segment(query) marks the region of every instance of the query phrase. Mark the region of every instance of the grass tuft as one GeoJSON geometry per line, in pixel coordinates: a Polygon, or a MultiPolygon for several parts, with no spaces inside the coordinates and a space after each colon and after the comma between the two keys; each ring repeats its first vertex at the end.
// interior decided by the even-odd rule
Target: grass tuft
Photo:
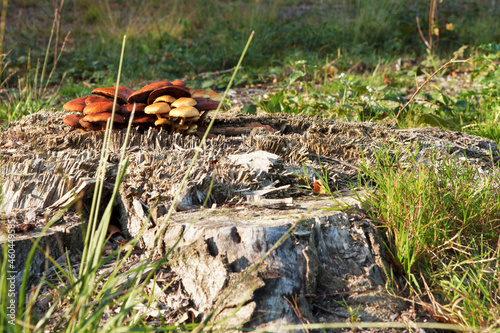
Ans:
{"type": "Polygon", "coordinates": [[[499,243],[500,225],[500,173],[497,167],[482,173],[466,162],[447,156],[440,156],[436,153],[422,160],[422,153],[410,155],[406,152],[384,149],[375,155],[374,165],[364,164],[361,169],[367,179],[375,185],[368,202],[372,217],[380,221],[380,227],[385,233],[390,254],[400,264],[403,275],[407,279],[409,295],[421,299],[423,307],[447,322],[455,323],[469,327],[498,325],[499,315],[490,309],[500,308],[500,269],[499,243]]]}

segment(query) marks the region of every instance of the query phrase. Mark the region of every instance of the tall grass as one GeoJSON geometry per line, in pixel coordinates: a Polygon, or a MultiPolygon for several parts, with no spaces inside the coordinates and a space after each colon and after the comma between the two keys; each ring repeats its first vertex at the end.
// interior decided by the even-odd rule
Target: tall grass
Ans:
{"type": "Polygon", "coordinates": [[[496,310],[500,309],[500,244],[499,240],[500,226],[500,172],[496,166],[482,174],[476,167],[452,157],[433,155],[423,160],[415,154],[402,163],[402,156],[409,156],[407,151],[384,149],[376,155],[376,162],[369,167],[366,163],[361,167],[366,179],[376,185],[368,202],[372,218],[382,221],[380,227],[385,233],[390,254],[400,264],[403,275],[407,280],[407,291],[411,297],[420,300],[420,304],[436,318],[468,327],[482,327],[499,328],[500,313],[496,310]]]}
{"type": "MultiPolygon", "coordinates": [[[[31,53],[28,53],[25,75],[23,76],[17,75],[17,83],[15,88],[9,87],[5,90],[6,96],[6,101],[0,105],[0,119],[9,122],[19,118],[24,115],[36,112],[42,109],[54,106],[57,99],[57,92],[64,79],[65,75],[63,74],[59,83],[54,85],[52,79],[68,38],[69,32],[66,36],[59,52],[58,47],[60,17],[56,9],[56,14],[52,23],[52,27],[42,63],[38,57],[35,64],[32,63],[31,53]],[[56,41],[54,49],[54,59],[50,67],[52,40],[56,34],[56,41]]],[[[10,73],[0,85],[1,88],[16,73],[10,73]]],[[[1,66],[5,60],[5,56],[0,54],[1,66]]],[[[8,64],[7,62],[0,72],[3,75],[8,64]]],[[[6,3],[3,10],[6,10],[6,3]]]]}
{"type": "Polygon", "coordinates": [[[3,44],[5,33],[6,19],[8,3],[8,0],[3,0],[2,3],[2,8],[0,16],[0,55],[2,55],[3,51],[3,44]]]}

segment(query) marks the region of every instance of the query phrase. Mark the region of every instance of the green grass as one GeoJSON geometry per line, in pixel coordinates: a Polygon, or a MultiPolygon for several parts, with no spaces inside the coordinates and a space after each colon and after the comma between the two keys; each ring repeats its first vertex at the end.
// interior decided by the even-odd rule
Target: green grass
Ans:
{"type": "Polygon", "coordinates": [[[379,221],[381,230],[385,233],[388,250],[399,264],[400,273],[407,279],[407,297],[414,299],[432,314],[446,321],[470,327],[482,327],[499,328],[500,316],[498,310],[500,306],[500,249],[499,245],[500,219],[500,171],[497,166],[483,174],[466,162],[456,160],[452,156],[438,159],[436,155],[427,156],[426,160],[433,166],[417,161],[415,154],[401,163],[402,157],[410,153],[386,148],[375,155],[376,161],[372,166],[362,165],[363,181],[375,185],[366,189],[372,193],[366,207],[373,218],[379,221]]]}
{"type": "MultiPolygon", "coordinates": [[[[485,1],[445,1],[439,4],[439,39],[434,35],[433,54],[427,53],[424,43],[420,41],[415,17],[419,17],[424,31],[428,25],[428,2],[392,1],[388,0],[340,2],[301,6],[296,0],[281,0],[270,3],[249,1],[203,1],[195,0],[162,2],[157,0],[118,2],[110,0],[97,3],[85,0],[63,5],[60,18],[52,14],[60,2],[38,1],[24,1],[8,4],[3,48],[6,52],[2,62],[4,68],[0,73],[6,103],[0,104],[0,120],[6,122],[42,108],[60,107],[66,100],[89,93],[91,85],[109,86],[116,75],[121,36],[127,34],[129,47],[123,63],[123,84],[137,88],[150,81],[167,78],[186,78],[192,85],[208,88],[223,89],[229,81],[230,74],[194,76],[201,73],[229,69],[235,66],[245,38],[250,31],[255,31],[256,37],[247,54],[245,66],[235,80],[235,86],[269,83],[274,79],[283,91],[262,101],[260,106],[270,112],[289,112],[319,115],[357,121],[383,121],[393,117],[415,83],[415,76],[430,72],[464,45],[468,46],[464,55],[479,58],[478,52],[497,52],[480,46],[499,40],[500,26],[492,24],[500,9],[485,1]],[[391,65],[399,58],[419,59],[414,66],[397,71],[391,65]],[[361,60],[367,65],[365,70],[342,75],[361,60]],[[338,70],[335,75],[325,75],[325,64],[338,70]],[[453,23],[453,30],[446,30],[446,23],[453,23]],[[24,19],[10,20],[13,13],[24,19]],[[386,77],[392,78],[390,84],[383,83],[386,77]],[[295,73],[295,82],[289,84],[295,73]],[[62,39],[69,32],[68,40],[62,39]]],[[[424,95],[428,105],[414,103],[398,122],[399,127],[437,125],[456,130],[464,130],[497,138],[498,128],[489,128],[497,113],[498,98],[493,86],[475,94],[466,87],[460,92],[441,92],[439,84],[424,95]]],[[[483,67],[484,63],[467,68],[473,72],[483,67]]],[[[483,74],[492,68],[482,68],[483,74]]],[[[492,85],[491,75],[485,75],[492,85]]]]}
{"type": "MultiPolygon", "coordinates": [[[[428,55],[428,65],[423,61],[396,73],[387,71],[391,64],[380,62],[370,71],[361,74],[347,74],[338,70],[332,78],[325,73],[326,66],[301,60],[290,65],[288,69],[288,80],[282,82],[277,91],[263,96],[257,102],[262,109],[269,113],[279,112],[312,115],[351,121],[373,121],[383,123],[395,124],[400,128],[427,126],[437,126],[442,128],[466,132],[488,138],[500,143],[500,95],[497,88],[500,83],[500,44],[491,43],[477,48],[470,52],[470,57],[451,64],[440,71],[434,70],[444,62],[428,55]],[[427,85],[421,80],[415,83],[415,76],[426,78],[435,72],[438,72],[427,85]],[[414,100],[410,99],[419,86],[424,86],[414,100]],[[413,101],[403,111],[402,108],[409,100],[413,101]]],[[[337,58],[333,63],[333,67],[342,62],[342,58],[337,58]]]]}

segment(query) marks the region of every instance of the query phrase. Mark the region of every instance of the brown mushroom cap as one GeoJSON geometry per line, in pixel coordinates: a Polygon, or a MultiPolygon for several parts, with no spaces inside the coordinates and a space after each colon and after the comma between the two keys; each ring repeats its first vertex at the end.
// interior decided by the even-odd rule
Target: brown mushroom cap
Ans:
{"type": "Polygon", "coordinates": [[[63,123],[69,126],[77,128],[81,128],[81,126],[79,122],[79,120],[83,118],[85,116],[82,114],[67,114],[63,119],[63,123]]]}
{"type": "Polygon", "coordinates": [[[180,106],[180,107],[172,109],[169,114],[170,117],[176,117],[187,118],[196,117],[200,115],[199,111],[195,108],[191,106],[180,106]]]}
{"type": "Polygon", "coordinates": [[[132,122],[134,124],[153,123],[154,123],[157,118],[153,115],[144,114],[142,115],[135,116],[132,122]]]}
{"type": "MultiPolygon", "coordinates": [[[[113,106],[113,101],[102,101],[100,102],[96,102],[88,105],[83,109],[83,113],[86,114],[91,114],[107,112],[112,112],[113,106]]],[[[117,110],[121,107],[117,105],[116,110],[117,110]]]]}
{"type": "Polygon", "coordinates": [[[83,112],[83,110],[85,107],[86,106],[85,101],[88,96],[84,96],[84,97],[77,98],[69,101],[63,105],[63,110],[71,112],[83,112]]]}
{"type": "Polygon", "coordinates": [[[219,102],[222,101],[223,97],[222,95],[218,93],[213,90],[208,91],[209,97],[210,100],[219,102]]]}
{"type": "Polygon", "coordinates": [[[170,86],[167,86],[156,89],[150,93],[149,97],[148,98],[147,104],[152,104],[154,100],[160,96],[165,95],[170,95],[176,98],[177,99],[183,97],[189,97],[191,96],[188,90],[184,88],[177,86],[172,86],[174,85],[170,86]]]}
{"type": "Polygon", "coordinates": [[[104,96],[92,95],[94,96],[88,96],[86,100],[85,99],[85,104],[87,105],[98,102],[109,101],[113,101],[113,98],[104,96]]]}
{"type": "MultiPolygon", "coordinates": [[[[119,108],[118,112],[123,114],[127,113],[131,113],[133,109],[134,104],[124,104],[119,108]]],[[[135,103],[136,107],[135,112],[144,112],[146,105],[147,104],[139,103],[135,103]]]]}
{"type": "Polygon", "coordinates": [[[150,126],[156,126],[168,124],[173,131],[186,134],[195,133],[197,129],[196,122],[202,120],[208,113],[207,111],[216,109],[222,103],[222,96],[213,90],[195,89],[187,88],[185,82],[181,80],[175,80],[171,82],[166,80],[149,84],[137,91],[123,86],[98,88],[91,92],[98,96],[86,96],[67,102],[63,108],[68,111],[83,112],[83,114],[67,114],[62,121],[69,126],[82,127],[88,130],[97,130],[103,128],[106,122],[112,115],[112,111],[114,107],[116,112],[112,121],[122,124],[114,126],[121,127],[128,121],[135,104],[135,115],[132,123],[140,125],[142,129],[146,129],[150,126]],[[118,106],[113,104],[115,94],[118,106]]]}
{"type": "Polygon", "coordinates": [[[136,102],[137,103],[146,103],[149,95],[153,91],[159,88],[170,85],[172,84],[168,81],[162,81],[158,82],[155,82],[147,85],[136,91],[130,95],[127,102],[130,103],[136,102]]]}
{"type": "Polygon", "coordinates": [[[173,84],[171,85],[178,86],[184,88],[186,87],[186,83],[182,80],[178,80],[180,79],[176,80],[175,80],[171,82],[173,84]]]}
{"type": "Polygon", "coordinates": [[[147,114],[165,114],[169,113],[171,109],[168,103],[165,103],[162,102],[158,103],[154,103],[146,106],[145,110],[143,111],[147,114]]]}
{"type": "Polygon", "coordinates": [[[198,103],[197,102],[195,99],[187,97],[182,97],[171,103],[172,108],[173,107],[188,106],[194,106],[198,103]]]}
{"type": "Polygon", "coordinates": [[[98,130],[101,128],[100,124],[92,122],[89,122],[85,120],[85,117],[79,120],[79,124],[85,129],[90,131],[94,130],[98,130]]]}
{"type": "Polygon", "coordinates": [[[173,103],[176,99],[175,97],[168,95],[164,95],[155,99],[154,103],[162,102],[167,103],[173,103]]]}
{"type": "MultiPolygon", "coordinates": [[[[81,119],[87,122],[106,122],[108,118],[112,116],[112,112],[101,112],[103,113],[97,113],[85,115],[87,116],[81,119]]],[[[114,122],[121,123],[126,123],[126,121],[123,116],[119,115],[120,114],[115,114],[113,120],[114,122]]]]}
{"type": "MultiPolygon", "coordinates": [[[[124,86],[118,86],[118,90],[117,99],[119,103],[123,104],[127,103],[128,98],[136,91],[134,90],[124,86]]],[[[116,87],[112,86],[114,87],[111,87],[97,88],[92,91],[92,94],[104,96],[114,98],[115,96],[116,91],[116,87]]]]}
{"type": "Polygon", "coordinates": [[[220,102],[214,101],[210,99],[202,98],[194,98],[197,102],[196,106],[195,107],[200,111],[202,111],[213,110],[217,108],[220,102]]]}
{"type": "Polygon", "coordinates": [[[209,93],[202,89],[196,89],[191,93],[191,97],[194,98],[206,98],[206,99],[210,98],[210,97],[209,93]]]}

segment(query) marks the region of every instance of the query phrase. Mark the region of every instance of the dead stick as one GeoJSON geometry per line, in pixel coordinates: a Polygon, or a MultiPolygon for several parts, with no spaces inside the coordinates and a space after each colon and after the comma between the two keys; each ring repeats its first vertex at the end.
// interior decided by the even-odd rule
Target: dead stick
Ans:
{"type": "Polygon", "coordinates": [[[309,154],[309,156],[321,159],[323,159],[335,162],[349,167],[358,171],[360,171],[360,169],[356,166],[350,163],[334,158],[330,157],[322,156],[315,154],[309,154]]]}
{"type": "Polygon", "coordinates": [[[250,132],[254,129],[250,127],[217,127],[219,128],[214,128],[209,132],[215,134],[219,134],[231,136],[236,136],[246,134],[250,134],[250,132]]]}
{"type": "Polygon", "coordinates": [[[417,95],[421,90],[436,74],[449,65],[453,63],[461,63],[466,62],[470,59],[464,60],[456,60],[452,59],[444,64],[437,70],[429,76],[426,80],[421,86],[417,87],[417,89],[406,104],[402,107],[401,107],[396,116],[397,120],[399,116],[402,111],[403,110],[411,104],[417,95]]]}
{"type": "Polygon", "coordinates": [[[421,38],[425,45],[430,51],[432,50],[432,46],[429,43],[425,38],[423,35],[423,33],[420,26],[419,18],[417,15],[416,19],[418,31],[421,38]]]}
{"type": "Polygon", "coordinates": [[[206,72],[195,75],[195,77],[201,77],[206,75],[215,76],[222,74],[228,73],[232,72],[235,68],[234,66],[233,68],[225,70],[218,71],[212,72],[206,72]]]}

